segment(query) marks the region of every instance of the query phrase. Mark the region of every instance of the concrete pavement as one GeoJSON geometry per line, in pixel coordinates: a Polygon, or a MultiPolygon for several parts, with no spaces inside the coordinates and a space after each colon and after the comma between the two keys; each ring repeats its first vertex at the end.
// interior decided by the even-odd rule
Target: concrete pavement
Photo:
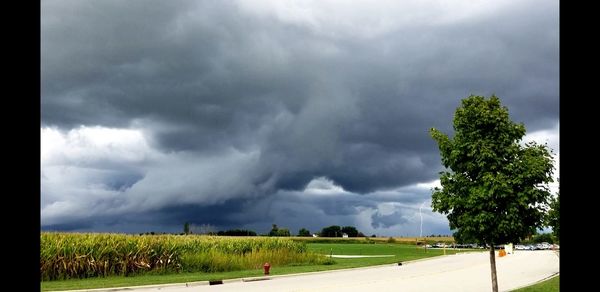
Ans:
{"type": "MultiPolygon", "coordinates": [[[[135,289],[134,292],[151,292],[232,291],[293,291],[297,292],[318,291],[342,291],[346,292],[375,290],[379,292],[388,291],[491,291],[491,280],[489,258],[489,252],[478,252],[453,255],[406,263],[401,266],[385,266],[346,270],[333,271],[281,277],[272,277],[256,281],[225,280],[223,285],[192,285],[188,287],[184,284],[147,288],[135,289]]],[[[559,257],[554,251],[518,251],[503,257],[496,257],[499,291],[508,291],[531,284],[551,276],[559,272],[559,257]]]]}

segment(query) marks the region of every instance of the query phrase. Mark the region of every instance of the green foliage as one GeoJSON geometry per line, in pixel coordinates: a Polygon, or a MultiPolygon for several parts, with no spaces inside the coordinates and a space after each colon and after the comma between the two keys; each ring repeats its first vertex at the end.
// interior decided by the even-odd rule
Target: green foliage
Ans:
{"type": "Polygon", "coordinates": [[[386,241],[388,243],[395,243],[396,241],[393,237],[389,237],[386,241]]]}
{"type": "Polygon", "coordinates": [[[187,222],[185,222],[184,227],[184,232],[185,234],[189,234],[190,232],[190,224],[187,222]]]}
{"type": "Polygon", "coordinates": [[[554,239],[552,235],[549,233],[542,233],[544,234],[540,234],[534,235],[532,241],[535,243],[541,243],[546,242],[552,244],[554,243],[554,239]]]}
{"type": "Polygon", "coordinates": [[[292,235],[291,234],[289,230],[290,229],[285,228],[281,228],[277,230],[276,235],[277,236],[284,236],[288,237],[292,235]]]}
{"type": "Polygon", "coordinates": [[[294,263],[319,264],[326,259],[308,252],[305,244],[282,238],[225,238],[221,237],[164,235],[146,236],[118,234],[68,233],[40,233],[40,275],[42,280],[47,280],[119,275],[126,276],[150,272],[157,273],[187,271],[224,271],[240,269],[250,269],[267,261],[274,265],[294,263]]]}
{"type": "MultiPolygon", "coordinates": [[[[309,243],[356,243],[361,244],[370,243],[369,241],[363,240],[359,238],[343,238],[339,237],[335,238],[325,237],[314,237],[316,238],[310,237],[295,237],[297,238],[292,238],[292,240],[300,242],[309,243]]],[[[376,241],[372,240],[370,241],[374,242],[376,241]]]]}
{"type": "MultiPolygon", "coordinates": [[[[291,263],[284,266],[273,266],[270,274],[277,275],[290,274],[352,268],[395,263],[436,256],[444,254],[442,249],[416,249],[414,245],[394,244],[374,244],[370,245],[342,243],[338,244],[323,243],[319,244],[307,244],[308,253],[312,252],[322,254],[317,260],[321,263],[311,264],[303,264],[291,263]],[[394,257],[355,258],[349,259],[333,259],[325,256],[330,254],[332,250],[334,254],[371,255],[394,254],[394,257]]],[[[202,272],[176,273],[147,273],[133,277],[112,276],[108,277],[96,277],[84,279],[61,280],[55,281],[44,281],[40,283],[41,291],[47,291],[101,288],[106,289],[112,287],[127,287],[132,286],[191,282],[213,280],[235,279],[262,276],[263,268],[247,270],[211,273],[202,272]]],[[[452,254],[459,252],[448,249],[445,253],[452,254]]],[[[185,258],[193,264],[199,265],[198,262],[185,258]]],[[[186,236],[192,238],[197,236],[186,236]]]]}
{"type": "Polygon", "coordinates": [[[195,272],[200,271],[210,273],[233,271],[237,271],[247,269],[261,269],[264,262],[269,262],[272,266],[293,265],[302,265],[313,264],[317,265],[330,264],[328,258],[320,256],[316,256],[311,252],[295,253],[285,249],[278,249],[274,250],[256,250],[240,255],[226,253],[218,250],[212,250],[202,253],[184,253],[181,258],[183,270],[187,272],[195,272]]]}
{"type": "Polygon", "coordinates": [[[550,209],[547,216],[547,221],[548,226],[552,227],[553,231],[553,233],[556,237],[559,242],[560,238],[560,192],[559,194],[558,192],[556,197],[551,199],[550,205],[550,209]]]}
{"type": "Polygon", "coordinates": [[[298,236],[301,237],[309,237],[311,236],[310,231],[304,228],[301,228],[298,233],[298,236]]]}
{"type": "Polygon", "coordinates": [[[278,227],[276,224],[272,224],[272,228],[270,232],[269,231],[269,236],[277,236],[279,228],[278,227]]]}
{"type": "Polygon", "coordinates": [[[539,283],[529,286],[516,290],[512,290],[515,292],[559,292],[560,290],[560,276],[556,276],[548,280],[543,281],[539,283]]]}
{"type": "Polygon", "coordinates": [[[251,230],[237,229],[230,229],[232,230],[222,231],[218,231],[216,234],[216,235],[221,236],[256,236],[257,234],[256,232],[251,230]]]}
{"type": "Polygon", "coordinates": [[[291,236],[289,229],[285,228],[280,228],[275,224],[273,224],[272,227],[271,231],[269,232],[269,236],[291,236]]]}
{"type": "MultiPolygon", "coordinates": [[[[333,254],[354,255],[394,255],[394,257],[381,257],[365,258],[343,259],[337,258],[336,261],[341,264],[348,262],[357,262],[377,264],[397,263],[399,261],[407,261],[422,258],[443,255],[444,249],[433,249],[415,248],[414,241],[413,244],[390,244],[386,243],[374,244],[342,243],[313,243],[308,245],[308,250],[325,255],[333,254]]],[[[445,254],[455,254],[462,251],[455,249],[447,249],[445,254]]],[[[366,266],[366,263],[361,266],[366,266]]]]}
{"type": "Polygon", "coordinates": [[[341,227],[336,225],[332,225],[327,227],[326,227],[321,230],[321,236],[324,237],[341,237],[345,233],[350,237],[358,237],[359,232],[358,231],[355,226],[347,226],[341,227]]]}
{"type": "Polygon", "coordinates": [[[345,233],[349,236],[347,237],[358,237],[358,233],[359,233],[357,229],[353,226],[345,226],[341,228],[341,232],[344,233],[345,233]]]}
{"type": "Polygon", "coordinates": [[[320,236],[325,237],[342,237],[342,234],[341,227],[336,225],[334,225],[327,227],[323,228],[320,234],[320,236]]]}
{"type": "Polygon", "coordinates": [[[487,99],[480,96],[471,96],[462,100],[461,106],[456,110],[453,123],[455,135],[451,138],[435,129],[431,129],[430,134],[438,144],[442,161],[447,170],[440,173],[441,188],[434,188],[432,198],[433,210],[446,215],[457,240],[474,240],[480,244],[494,244],[518,241],[544,225],[544,216],[550,195],[547,183],[552,182],[553,160],[547,145],[538,145],[534,141],[521,146],[519,142],[525,134],[525,127],[510,120],[507,107],[501,106],[500,100],[494,96],[487,99]]]}

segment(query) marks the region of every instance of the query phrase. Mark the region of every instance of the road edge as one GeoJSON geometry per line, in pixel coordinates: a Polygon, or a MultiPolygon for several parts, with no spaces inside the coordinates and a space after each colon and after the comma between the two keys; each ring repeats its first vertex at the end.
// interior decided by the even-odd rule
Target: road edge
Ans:
{"type": "MultiPolygon", "coordinates": [[[[210,285],[210,281],[206,280],[204,281],[185,282],[173,283],[158,284],[135,286],[128,286],[104,288],[81,289],[73,290],[52,290],[55,292],[104,292],[127,291],[133,291],[143,289],[174,287],[189,287],[210,285]]],[[[393,264],[389,264],[377,265],[362,267],[349,268],[330,270],[309,272],[277,275],[261,276],[241,278],[224,279],[219,281],[223,283],[221,284],[240,282],[247,282],[269,280],[280,278],[298,276],[327,273],[333,273],[354,270],[371,269],[389,266],[397,266],[398,262],[393,264]]],[[[444,257],[448,257],[461,254],[467,253],[480,252],[478,251],[466,251],[453,254],[436,256],[406,261],[401,261],[402,265],[444,257]]]]}

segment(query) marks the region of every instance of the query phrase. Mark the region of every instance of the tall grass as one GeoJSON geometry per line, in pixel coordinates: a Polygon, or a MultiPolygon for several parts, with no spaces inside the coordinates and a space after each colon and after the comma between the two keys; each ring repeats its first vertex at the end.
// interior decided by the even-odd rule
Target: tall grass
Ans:
{"type": "Polygon", "coordinates": [[[315,256],[315,254],[306,252],[300,253],[290,252],[286,250],[277,249],[275,250],[260,250],[252,251],[241,256],[231,256],[231,254],[225,254],[216,250],[212,250],[205,253],[187,253],[182,256],[181,260],[185,271],[221,272],[248,269],[261,269],[264,262],[268,262],[273,266],[279,266],[291,264],[329,264],[329,259],[322,256],[315,256]]]}
{"type": "Polygon", "coordinates": [[[307,251],[306,244],[292,241],[286,238],[233,238],[198,236],[181,236],[171,235],[145,236],[117,234],[71,233],[53,233],[45,232],[41,235],[40,258],[40,274],[42,280],[47,280],[117,275],[131,275],[149,272],[161,273],[187,271],[192,272],[196,271],[213,272],[260,268],[265,261],[273,265],[302,264],[320,264],[327,263],[327,259],[320,255],[307,251]]]}

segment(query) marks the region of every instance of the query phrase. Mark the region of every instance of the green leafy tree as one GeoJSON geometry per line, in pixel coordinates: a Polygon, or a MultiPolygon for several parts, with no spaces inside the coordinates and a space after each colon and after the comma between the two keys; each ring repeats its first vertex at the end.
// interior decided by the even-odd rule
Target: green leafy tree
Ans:
{"type": "Polygon", "coordinates": [[[532,241],[535,243],[541,243],[546,242],[552,244],[554,243],[554,241],[551,234],[549,233],[541,233],[543,234],[538,234],[534,236],[532,241]]]}
{"type": "Polygon", "coordinates": [[[279,229],[277,225],[276,224],[272,224],[272,228],[270,232],[269,231],[269,236],[278,236],[278,231],[279,229]]]}
{"type": "Polygon", "coordinates": [[[304,228],[301,228],[298,233],[298,236],[301,237],[309,237],[311,236],[310,231],[304,228]]]}
{"type": "Polygon", "coordinates": [[[357,237],[358,235],[358,230],[353,226],[345,226],[341,228],[341,232],[344,233],[345,233],[349,236],[347,237],[357,237]]]}
{"type": "Polygon", "coordinates": [[[320,235],[323,237],[342,237],[341,227],[336,225],[331,225],[333,226],[330,226],[323,228],[320,235]]]}
{"type": "Polygon", "coordinates": [[[512,242],[518,242],[544,225],[545,213],[550,195],[548,183],[552,182],[553,160],[547,145],[541,145],[531,142],[524,145],[519,144],[526,131],[524,125],[512,122],[509,117],[508,109],[501,105],[499,98],[493,96],[488,99],[480,96],[471,96],[465,98],[455,112],[453,123],[454,137],[450,138],[438,130],[432,128],[429,133],[438,144],[442,163],[446,170],[439,173],[442,188],[433,188],[432,209],[446,215],[456,238],[466,240],[474,240],[480,244],[487,244],[490,248],[490,261],[493,292],[498,292],[495,260],[494,245],[512,242]]]}
{"type": "Polygon", "coordinates": [[[551,208],[548,213],[548,224],[551,228],[552,226],[553,233],[555,236],[558,242],[560,242],[560,197],[558,192],[557,196],[551,200],[550,204],[550,208],[551,208]]]}
{"type": "Polygon", "coordinates": [[[256,236],[257,234],[255,231],[242,229],[229,229],[231,230],[223,231],[218,231],[217,234],[219,236],[256,236]]]}
{"type": "Polygon", "coordinates": [[[291,234],[289,230],[290,229],[284,228],[279,228],[276,233],[276,236],[289,236],[287,237],[291,236],[291,234]]]}
{"type": "Polygon", "coordinates": [[[190,232],[190,224],[187,222],[185,222],[184,225],[184,232],[185,234],[189,234],[190,232]]]}

